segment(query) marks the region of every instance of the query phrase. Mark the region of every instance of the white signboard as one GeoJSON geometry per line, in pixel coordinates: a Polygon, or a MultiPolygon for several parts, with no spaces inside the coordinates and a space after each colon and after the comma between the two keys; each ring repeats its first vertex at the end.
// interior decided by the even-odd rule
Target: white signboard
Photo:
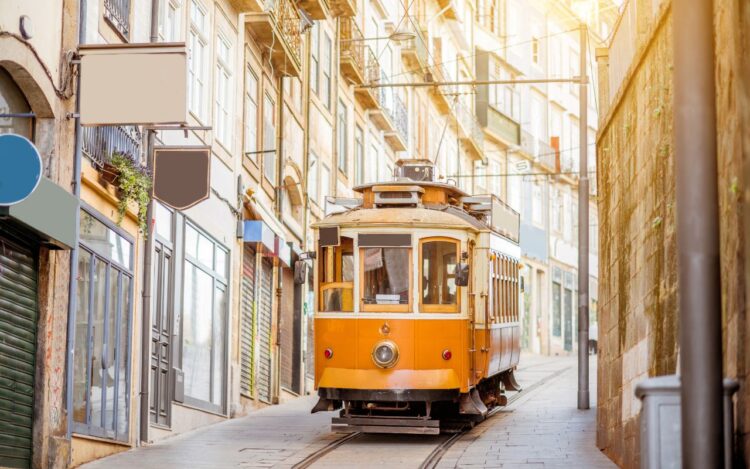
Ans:
{"type": "Polygon", "coordinates": [[[81,76],[80,117],[82,125],[168,124],[185,124],[187,120],[187,53],[184,43],[149,43],[145,44],[107,44],[83,45],[78,49],[81,56],[80,72],[81,76]]]}
{"type": "Polygon", "coordinates": [[[526,160],[523,160],[516,163],[515,164],[515,168],[516,172],[520,174],[524,174],[530,171],[531,167],[531,166],[530,162],[526,160]]]}

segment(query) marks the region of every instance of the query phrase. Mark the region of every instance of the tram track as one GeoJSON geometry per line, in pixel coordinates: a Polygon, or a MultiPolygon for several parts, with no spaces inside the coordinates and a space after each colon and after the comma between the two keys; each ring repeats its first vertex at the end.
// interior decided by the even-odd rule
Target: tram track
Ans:
{"type": "MultiPolygon", "coordinates": [[[[498,413],[523,397],[569,370],[572,367],[567,367],[556,371],[533,383],[521,391],[517,392],[508,398],[506,405],[496,407],[489,411],[485,419],[476,425],[464,429],[449,435],[432,450],[419,466],[420,469],[434,469],[443,457],[452,446],[460,440],[472,429],[478,426],[483,425],[498,413]]],[[[365,435],[361,432],[353,432],[345,435],[330,442],[324,446],[307,456],[302,460],[292,466],[292,469],[305,469],[311,467],[316,463],[337,449],[365,435]]],[[[525,368],[531,368],[538,365],[532,365],[525,368]]]]}

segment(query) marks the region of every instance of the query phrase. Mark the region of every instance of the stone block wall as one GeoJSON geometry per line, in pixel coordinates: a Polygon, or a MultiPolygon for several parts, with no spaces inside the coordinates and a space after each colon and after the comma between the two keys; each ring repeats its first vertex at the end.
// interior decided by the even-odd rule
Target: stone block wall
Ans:
{"type": "MultiPolygon", "coordinates": [[[[638,25],[636,52],[622,87],[605,106],[598,136],[598,176],[600,240],[600,261],[599,326],[600,341],[597,443],[621,467],[637,467],[639,456],[638,416],[640,405],[633,392],[636,384],[645,377],[677,373],[679,352],[676,248],[672,57],[673,53],[671,5],[667,1],[658,13],[638,25]]],[[[714,313],[722,319],[724,346],[724,375],[739,378],[742,388],[736,400],[738,463],[746,467],[750,453],[750,392],[744,386],[748,371],[748,326],[745,316],[746,288],[745,245],[750,246],[743,227],[743,207],[750,199],[750,191],[744,190],[750,169],[748,150],[750,113],[747,28],[750,8],[740,0],[715,0],[718,184],[720,212],[722,296],[722,310],[714,313]]],[[[600,63],[600,70],[613,61],[618,57],[606,57],[600,63]]]]}

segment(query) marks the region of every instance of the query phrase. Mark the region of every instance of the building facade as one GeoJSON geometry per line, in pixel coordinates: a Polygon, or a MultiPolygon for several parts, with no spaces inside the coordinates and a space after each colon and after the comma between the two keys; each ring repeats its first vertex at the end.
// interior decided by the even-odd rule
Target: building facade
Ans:
{"type": "MultiPolygon", "coordinates": [[[[46,180],[73,199],[69,208],[79,222],[73,234],[25,221],[21,212],[0,217],[0,241],[17,249],[36,282],[23,294],[37,303],[11,314],[33,318],[23,336],[29,351],[25,384],[36,389],[25,396],[38,409],[24,437],[28,445],[16,466],[75,465],[233,417],[312,391],[312,279],[299,268],[313,248],[310,225],[335,209],[328,197],[353,197],[356,185],[392,178],[396,160],[407,157],[434,160],[440,178],[469,192],[497,194],[521,214],[525,293],[522,319],[525,348],[542,353],[566,353],[576,348],[576,254],[578,114],[577,84],[463,85],[454,82],[577,76],[579,22],[588,20],[593,41],[607,35],[608,17],[601,5],[586,17],[566,2],[392,0],[77,0],[33,12],[19,0],[1,6],[0,86],[7,109],[0,109],[2,130],[29,136],[43,154],[46,180]],[[188,51],[188,130],[164,130],[132,125],[75,127],[75,50],[78,45],[139,44],[148,42],[185,43],[188,51]],[[125,198],[115,163],[147,175],[151,148],[189,146],[210,148],[210,192],[208,200],[179,212],[154,201],[150,219],[143,219],[140,205],[125,198]],[[22,16],[34,21],[36,37],[23,37],[22,16]],[[76,248],[75,277],[68,276],[70,248],[76,248]],[[80,184],[72,186],[76,155],[80,155],[80,184]],[[35,232],[35,243],[23,242],[23,229],[35,232]]],[[[589,98],[589,152],[593,170],[597,99],[589,98]]],[[[596,249],[592,249],[592,309],[596,298],[596,249]]],[[[0,295],[0,310],[9,301],[0,295]]]]}

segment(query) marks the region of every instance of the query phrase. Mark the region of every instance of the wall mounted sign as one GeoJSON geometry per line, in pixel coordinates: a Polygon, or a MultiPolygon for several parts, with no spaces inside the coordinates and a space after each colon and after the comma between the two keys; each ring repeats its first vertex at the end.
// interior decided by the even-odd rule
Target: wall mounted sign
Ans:
{"type": "Polygon", "coordinates": [[[99,44],[83,45],[78,48],[81,59],[80,119],[82,125],[155,124],[185,124],[187,120],[187,51],[184,43],[149,43],[145,44],[99,44]]]}
{"type": "Polygon", "coordinates": [[[178,210],[183,210],[193,206],[204,200],[208,199],[210,195],[210,165],[211,151],[209,147],[156,147],[154,151],[153,176],[153,192],[154,198],[171,207],[178,210]]]}
{"type": "Polygon", "coordinates": [[[0,138],[0,206],[10,206],[21,202],[31,195],[38,185],[42,175],[42,161],[38,151],[32,142],[25,137],[14,134],[2,134],[0,138]]]}

